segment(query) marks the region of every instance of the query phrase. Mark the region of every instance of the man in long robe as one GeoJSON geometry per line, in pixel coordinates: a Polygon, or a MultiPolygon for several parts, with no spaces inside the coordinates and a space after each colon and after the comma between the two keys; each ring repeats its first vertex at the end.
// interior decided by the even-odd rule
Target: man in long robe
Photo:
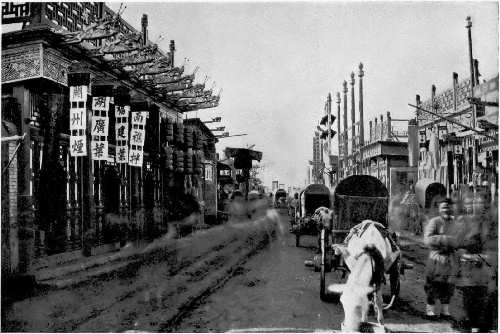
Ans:
{"type": "Polygon", "coordinates": [[[454,293],[455,288],[454,283],[457,267],[455,253],[457,246],[457,239],[454,233],[455,228],[449,199],[439,204],[439,216],[432,218],[428,223],[424,231],[424,242],[430,248],[429,256],[426,267],[426,282],[424,288],[427,296],[426,315],[433,318],[437,316],[435,303],[438,299],[441,304],[441,313],[443,316],[450,317],[449,304],[450,300],[454,293]]]}
{"type": "Polygon", "coordinates": [[[465,312],[467,318],[460,322],[464,328],[471,332],[484,332],[489,330],[486,319],[487,307],[488,286],[492,279],[493,273],[488,262],[492,262],[488,256],[485,247],[488,237],[490,221],[489,217],[485,212],[484,199],[477,195],[476,198],[470,197],[466,198],[464,202],[465,214],[457,219],[458,223],[463,226],[463,232],[459,239],[459,273],[456,284],[458,289],[462,291],[463,300],[462,300],[465,312]]]}

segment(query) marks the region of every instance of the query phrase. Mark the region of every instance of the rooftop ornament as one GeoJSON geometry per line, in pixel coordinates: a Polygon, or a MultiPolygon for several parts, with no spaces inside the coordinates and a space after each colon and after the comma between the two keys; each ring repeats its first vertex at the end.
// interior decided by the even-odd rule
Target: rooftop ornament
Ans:
{"type": "Polygon", "coordinates": [[[100,19],[95,20],[91,24],[80,31],[75,32],[71,32],[65,31],[59,28],[52,28],[52,31],[61,34],[65,37],[65,44],[77,44],[86,41],[95,41],[109,38],[114,36],[119,33],[119,25],[120,15],[118,14],[112,15],[107,15],[100,19]]]}
{"type": "MultiPolygon", "coordinates": [[[[120,16],[121,9],[116,13],[107,8],[103,17],[89,16],[83,17],[83,29],[76,31],[68,31],[66,26],[61,25],[51,26],[50,30],[62,37],[62,45],[73,45],[85,51],[90,58],[100,58],[102,63],[125,74],[135,82],[139,81],[139,86],[147,90],[160,102],[165,103],[169,107],[176,108],[181,112],[191,111],[219,106],[221,91],[217,96],[213,96],[213,88],[206,90],[207,76],[202,83],[194,84],[198,66],[190,75],[184,75],[185,63],[180,67],[174,67],[175,45],[174,41],[170,42],[169,52],[166,53],[159,49],[158,45],[149,41],[147,35],[147,16],[143,16],[142,23],[142,32],[137,31],[126,23],[120,16]]],[[[98,70],[95,75],[104,79],[105,73],[98,70]]]]}

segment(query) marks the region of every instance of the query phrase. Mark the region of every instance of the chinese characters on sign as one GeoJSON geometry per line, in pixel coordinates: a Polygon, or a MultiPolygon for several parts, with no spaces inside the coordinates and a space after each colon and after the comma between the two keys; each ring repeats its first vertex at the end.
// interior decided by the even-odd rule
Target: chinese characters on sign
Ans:
{"type": "Polygon", "coordinates": [[[132,126],[130,133],[130,140],[129,163],[130,166],[142,167],[143,161],[143,150],[145,135],[145,124],[148,117],[148,112],[132,112],[131,122],[132,126]]]}
{"type": "Polygon", "coordinates": [[[108,143],[107,136],[108,138],[109,120],[108,113],[110,101],[110,97],[97,96],[99,97],[93,97],[92,101],[93,117],[92,115],[91,132],[92,137],[91,146],[91,152],[93,160],[101,160],[108,161],[108,143]]]}
{"type": "Polygon", "coordinates": [[[130,106],[115,106],[115,128],[116,148],[116,152],[115,156],[117,164],[125,163],[129,163],[128,156],[129,158],[128,146],[129,124],[129,118],[130,106]]]}
{"type": "Polygon", "coordinates": [[[86,102],[87,100],[88,87],[86,86],[71,86],[70,89],[70,101],[73,102],[86,102]]]}
{"type": "Polygon", "coordinates": [[[128,163],[128,146],[117,146],[116,149],[116,163],[128,163]]]}
{"type": "Polygon", "coordinates": [[[93,141],[91,142],[91,146],[92,156],[93,160],[108,160],[108,142],[106,141],[93,141]]]}
{"type": "Polygon", "coordinates": [[[78,156],[87,156],[86,137],[84,136],[72,136],[74,135],[70,136],[70,150],[71,156],[77,157],[78,156]]]}
{"type": "Polygon", "coordinates": [[[145,130],[143,129],[135,129],[133,128],[130,135],[131,137],[130,141],[131,145],[138,146],[143,146],[144,144],[144,138],[145,130]]]}
{"type": "Polygon", "coordinates": [[[86,126],[86,110],[83,108],[71,108],[70,111],[70,130],[85,130],[86,126]]]}
{"type": "Polygon", "coordinates": [[[135,149],[131,149],[130,151],[129,158],[129,162],[130,166],[142,167],[143,161],[143,149],[141,146],[141,148],[137,150],[135,149]]]}
{"type": "Polygon", "coordinates": [[[85,132],[87,125],[87,114],[86,107],[88,88],[87,86],[70,86],[70,113],[69,117],[70,139],[69,151],[71,156],[75,157],[87,155],[87,142],[85,132]]]}
{"type": "Polygon", "coordinates": [[[94,136],[103,136],[107,137],[108,131],[109,119],[108,117],[94,116],[92,118],[92,124],[91,135],[94,136]]]}
{"type": "Polygon", "coordinates": [[[99,96],[101,97],[94,97],[93,100],[92,105],[92,109],[94,112],[96,111],[105,112],[107,115],[107,111],[109,110],[110,97],[105,97],[99,96]]]}

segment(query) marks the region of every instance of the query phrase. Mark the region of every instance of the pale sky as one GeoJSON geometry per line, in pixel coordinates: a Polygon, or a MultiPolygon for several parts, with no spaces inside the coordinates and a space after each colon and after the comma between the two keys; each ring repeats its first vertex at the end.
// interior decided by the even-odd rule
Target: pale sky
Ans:
{"type": "MultiPolygon", "coordinates": [[[[412,114],[407,104],[415,102],[415,95],[420,94],[423,100],[429,98],[432,84],[436,84],[438,93],[452,85],[452,72],[457,72],[460,80],[469,77],[466,16],[470,15],[472,19],[473,56],[479,59],[479,70],[485,80],[498,74],[498,4],[494,2],[322,2],[221,2],[185,3],[165,2],[128,3],[123,17],[139,30],[142,13],[149,15],[149,38],[155,42],[160,34],[165,38],[158,43],[166,51],[171,38],[176,41],[176,64],[181,64],[185,57],[190,58],[189,69],[199,66],[198,80],[202,81],[205,75],[209,76],[208,89],[215,80],[218,89],[223,88],[221,102],[218,108],[201,110],[197,114],[203,121],[222,115],[222,122],[209,127],[223,126],[232,134],[248,133],[247,136],[220,139],[216,149],[219,153],[226,147],[245,147],[250,144],[264,153],[262,163],[265,167],[261,177],[267,186],[275,179],[287,186],[304,185],[308,162],[312,157],[312,139],[316,125],[322,116],[327,93],[341,91],[343,80],[349,80],[351,70],[356,72],[356,109],[358,104],[357,68],[360,61],[364,64],[364,99],[365,129],[374,117],[389,110],[394,118],[409,118],[412,114]]],[[[111,8],[118,10],[120,3],[109,3],[111,8]]],[[[336,155],[336,137],[332,144],[336,155]]]]}

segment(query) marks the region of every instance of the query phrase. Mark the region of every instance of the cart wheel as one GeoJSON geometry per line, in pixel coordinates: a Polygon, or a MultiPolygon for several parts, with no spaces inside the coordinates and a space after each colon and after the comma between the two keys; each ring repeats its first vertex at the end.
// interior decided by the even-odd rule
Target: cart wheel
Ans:
{"type": "Polygon", "coordinates": [[[321,233],[320,238],[320,247],[321,253],[320,268],[320,299],[323,301],[327,300],[326,295],[325,281],[326,277],[326,270],[325,266],[326,262],[326,231],[323,227],[320,233],[321,233]]]}
{"type": "Polygon", "coordinates": [[[390,288],[391,298],[394,294],[397,298],[398,297],[400,292],[400,275],[399,270],[400,260],[398,259],[392,266],[389,272],[389,276],[390,288]]]}
{"type": "Polygon", "coordinates": [[[300,247],[300,236],[297,232],[295,235],[296,247],[300,247]]]}

